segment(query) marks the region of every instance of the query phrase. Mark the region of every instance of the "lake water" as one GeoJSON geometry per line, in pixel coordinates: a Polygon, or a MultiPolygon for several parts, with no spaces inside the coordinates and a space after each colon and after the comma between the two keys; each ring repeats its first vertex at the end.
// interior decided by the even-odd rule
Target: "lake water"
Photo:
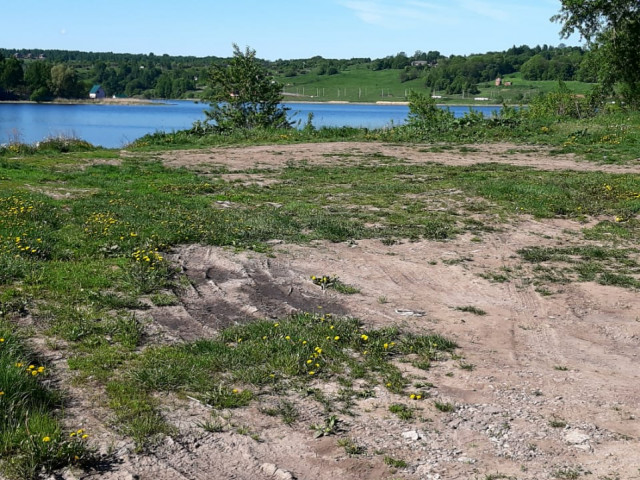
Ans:
{"type": "MultiPolygon", "coordinates": [[[[0,103],[0,144],[18,141],[25,143],[35,143],[45,138],[63,135],[81,138],[93,144],[109,148],[120,148],[146,134],[161,131],[171,132],[190,128],[195,121],[205,119],[204,110],[208,108],[208,104],[189,101],[172,101],[165,103],[156,103],[152,105],[119,105],[89,104],[70,105],[54,104],[24,104],[0,103]]],[[[381,128],[404,123],[408,115],[408,107],[403,105],[330,104],[288,103],[291,120],[305,126],[309,112],[313,113],[313,123],[315,127],[332,126],[344,126],[373,128],[381,128]]],[[[499,107],[479,106],[473,108],[489,115],[499,107]]],[[[470,107],[448,107],[457,116],[462,116],[470,107]]]]}

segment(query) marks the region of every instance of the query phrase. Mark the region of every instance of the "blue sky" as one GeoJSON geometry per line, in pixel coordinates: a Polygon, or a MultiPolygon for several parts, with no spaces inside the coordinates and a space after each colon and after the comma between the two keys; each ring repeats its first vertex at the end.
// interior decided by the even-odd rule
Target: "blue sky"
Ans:
{"type": "Polygon", "coordinates": [[[479,53],[504,50],[513,45],[580,45],[578,37],[563,41],[559,36],[560,25],[548,20],[560,7],[560,0],[224,0],[115,0],[83,2],[76,0],[3,0],[0,47],[80,50],[205,56],[231,56],[233,43],[254,48],[259,58],[272,59],[308,58],[317,55],[327,58],[382,57],[403,51],[410,55],[417,51],[437,50],[446,55],[479,53]]]}

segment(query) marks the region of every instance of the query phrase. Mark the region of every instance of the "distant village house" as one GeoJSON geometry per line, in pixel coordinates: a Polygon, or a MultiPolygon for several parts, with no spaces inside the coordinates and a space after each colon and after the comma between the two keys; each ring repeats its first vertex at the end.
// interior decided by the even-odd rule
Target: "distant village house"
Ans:
{"type": "Polygon", "coordinates": [[[100,85],[94,85],[90,91],[89,94],[89,98],[94,99],[103,99],[106,97],[106,93],[102,86],[100,85]]]}

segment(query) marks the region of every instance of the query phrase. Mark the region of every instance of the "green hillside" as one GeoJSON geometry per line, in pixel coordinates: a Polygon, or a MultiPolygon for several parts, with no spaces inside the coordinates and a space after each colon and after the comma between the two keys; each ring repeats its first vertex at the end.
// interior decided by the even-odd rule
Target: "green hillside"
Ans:
{"type": "MultiPolygon", "coordinates": [[[[284,84],[285,101],[317,101],[321,102],[334,101],[363,102],[371,103],[383,101],[400,102],[407,101],[407,94],[413,90],[427,93],[431,90],[425,86],[423,77],[404,82],[400,82],[400,75],[405,69],[391,69],[375,71],[359,65],[347,69],[333,75],[319,75],[312,72],[291,77],[277,76],[276,80],[284,84]]],[[[479,94],[448,94],[434,90],[433,94],[443,97],[438,99],[438,103],[464,104],[475,103],[509,103],[514,104],[527,103],[538,94],[557,90],[559,81],[547,80],[534,81],[522,79],[520,72],[504,76],[505,81],[512,82],[511,86],[503,86],[496,87],[494,82],[486,82],[478,84],[479,94]],[[489,100],[474,100],[477,98],[486,98],[489,100]]],[[[578,94],[587,94],[594,84],[576,81],[566,81],[565,83],[570,90],[578,94]]]]}

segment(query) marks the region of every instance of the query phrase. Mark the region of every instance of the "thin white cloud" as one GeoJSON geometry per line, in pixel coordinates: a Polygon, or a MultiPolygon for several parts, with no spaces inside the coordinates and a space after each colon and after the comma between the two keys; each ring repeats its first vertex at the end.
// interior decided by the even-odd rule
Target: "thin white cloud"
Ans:
{"type": "Polygon", "coordinates": [[[350,10],[361,20],[365,23],[392,29],[412,27],[420,24],[437,23],[453,24],[457,23],[455,16],[445,14],[447,9],[433,3],[416,0],[402,0],[398,1],[380,0],[344,0],[337,2],[350,10]]]}
{"type": "MultiPolygon", "coordinates": [[[[510,17],[509,13],[495,4],[488,2],[476,0],[461,0],[459,2],[461,9],[474,14],[492,19],[501,22],[508,21],[510,17]]],[[[499,4],[504,6],[504,3],[499,4]]]]}

